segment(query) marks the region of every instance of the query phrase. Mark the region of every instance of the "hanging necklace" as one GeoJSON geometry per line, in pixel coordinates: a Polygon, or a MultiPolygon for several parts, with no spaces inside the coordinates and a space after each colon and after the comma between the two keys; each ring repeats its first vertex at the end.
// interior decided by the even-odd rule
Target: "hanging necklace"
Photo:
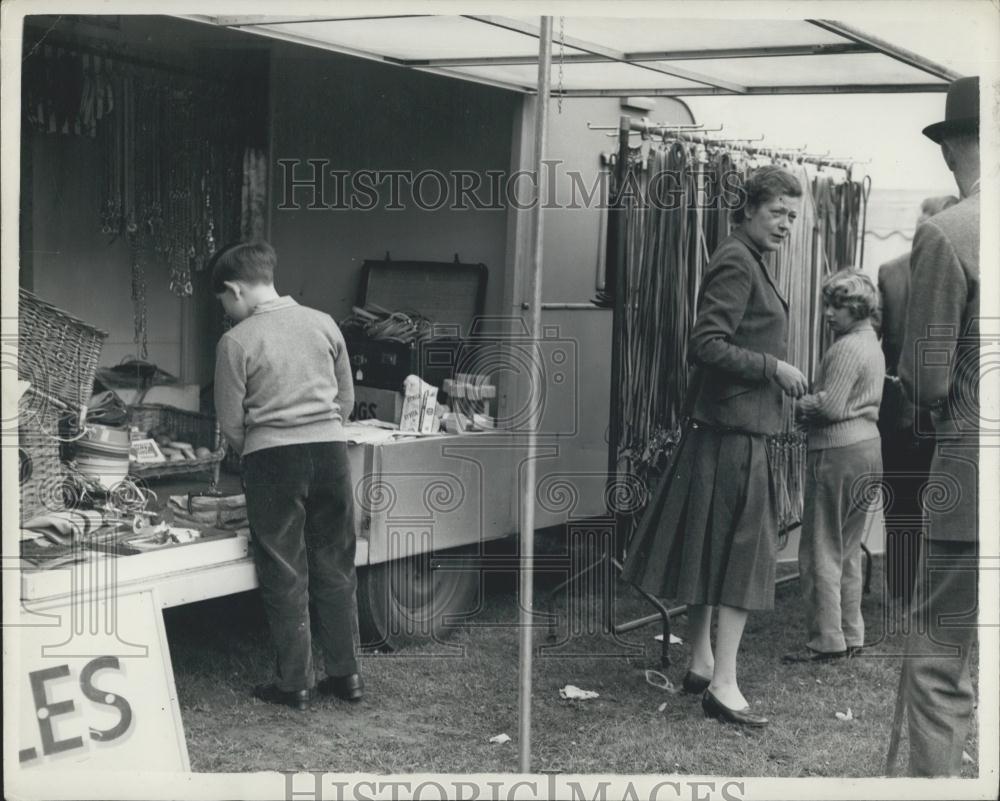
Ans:
{"type": "Polygon", "coordinates": [[[131,272],[131,296],[133,305],[134,325],[134,339],[137,349],[137,357],[144,361],[148,359],[148,352],[147,333],[148,329],[147,318],[146,285],[144,271],[138,253],[134,251],[131,272]]]}

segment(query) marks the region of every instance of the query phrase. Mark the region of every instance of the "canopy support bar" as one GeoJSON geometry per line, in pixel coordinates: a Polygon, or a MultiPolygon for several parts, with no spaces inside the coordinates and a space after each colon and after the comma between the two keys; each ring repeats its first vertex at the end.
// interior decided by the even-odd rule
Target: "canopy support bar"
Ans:
{"type": "MultiPolygon", "coordinates": [[[[635,63],[634,66],[712,87],[724,89],[731,93],[741,94],[744,90],[741,85],[675,67],[669,68],[662,65],[653,65],[645,63],[635,63]]],[[[594,55],[598,55],[615,62],[630,63],[626,54],[598,44],[571,37],[564,37],[561,41],[565,45],[594,55]]],[[[479,16],[467,15],[466,18],[480,22],[531,36],[540,36],[537,27],[512,18],[489,16],[479,16]]]]}
{"type": "MultiPolygon", "coordinates": [[[[833,94],[904,93],[928,93],[947,92],[948,83],[922,83],[916,84],[802,85],[746,87],[744,95],[749,96],[814,94],[819,95],[833,94]]],[[[602,97],[606,96],[623,97],[639,96],[646,97],[732,96],[731,92],[705,87],[692,88],[661,89],[651,88],[575,89],[564,89],[560,94],[565,97],[602,97]]]]}
{"type": "Polygon", "coordinates": [[[962,76],[947,68],[904,48],[892,44],[884,40],[845,23],[832,20],[809,19],[805,21],[829,32],[846,38],[856,43],[869,45],[885,55],[942,79],[951,82],[962,76]]]}
{"type": "MultiPolygon", "coordinates": [[[[631,52],[622,54],[628,62],[729,59],[829,55],[851,55],[877,53],[876,47],[854,43],[842,44],[802,45],[694,50],[642,52],[631,52]]],[[[405,66],[419,67],[423,66],[442,67],[503,66],[532,65],[537,64],[537,57],[533,55],[523,56],[507,56],[459,57],[432,59],[410,59],[401,61],[405,66]]],[[[606,63],[616,60],[594,53],[572,53],[563,55],[562,60],[564,64],[580,63],[606,63]]],[[[568,39],[565,46],[573,48],[568,39]]]]}

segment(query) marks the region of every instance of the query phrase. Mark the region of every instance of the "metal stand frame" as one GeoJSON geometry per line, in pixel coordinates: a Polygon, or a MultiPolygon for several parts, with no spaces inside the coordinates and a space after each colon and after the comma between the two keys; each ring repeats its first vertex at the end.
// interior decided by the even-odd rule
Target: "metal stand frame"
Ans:
{"type": "MultiPolygon", "coordinates": [[[[612,618],[611,607],[606,610],[606,627],[609,632],[616,635],[635,630],[658,620],[662,621],[663,637],[660,659],[660,664],[665,667],[670,666],[669,648],[671,629],[670,617],[684,611],[686,607],[667,608],[659,599],[638,587],[632,586],[657,610],[656,614],[616,624],[612,618]]],[[[548,639],[553,642],[557,637],[557,615],[554,611],[554,600],[557,594],[572,584],[582,576],[588,574],[609,561],[620,577],[623,567],[616,558],[605,551],[600,558],[558,584],[549,591],[545,599],[545,609],[548,615],[548,639]]]]}
{"type": "MultiPolygon", "coordinates": [[[[608,631],[616,635],[626,633],[662,620],[663,638],[661,646],[660,665],[668,668],[671,664],[669,653],[671,629],[670,619],[686,612],[687,604],[670,608],[666,607],[661,600],[633,584],[632,585],[657,611],[653,614],[616,624],[611,617],[610,606],[606,623],[608,631]]],[[[620,577],[623,570],[623,564],[605,550],[601,557],[553,587],[546,595],[544,607],[548,617],[548,639],[553,642],[557,637],[557,615],[554,611],[554,599],[559,593],[581,577],[593,571],[609,560],[620,577]]],[[[865,543],[860,543],[865,561],[865,576],[863,588],[864,594],[870,594],[873,563],[873,557],[865,543]]],[[[776,579],[775,588],[800,579],[800,573],[796,572],[776,579]]]]}

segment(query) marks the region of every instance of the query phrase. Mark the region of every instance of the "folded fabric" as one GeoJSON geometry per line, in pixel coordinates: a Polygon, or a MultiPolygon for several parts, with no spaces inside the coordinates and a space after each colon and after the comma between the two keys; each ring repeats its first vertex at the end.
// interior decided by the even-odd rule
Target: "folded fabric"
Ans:
{"type": "Polygon", "coordinates": [[[192,526],[200,529],[213,528],[232,531],[248,527],[245,494],[230,496],[211,496],[177,495],[169,498],[167,507],[175,523],[192,526]]]}
{"type": "Polygon", "coordinates": [[[95,510],[68,510],[51,512],[37,516],[23,523],[22,528],[31,531],[36,531],[52,541],[60,544],[79,539],[94,532],[102,527],[118,522],[108,518],[103,512],[95,510]]]}
{"type": "Polygon", "coordinates": [[[201,511],[189,514],[186,510],[170,507],[175,519],[185,519],[204,522],[230,523],[234,521],[247,520],[247,512],[245,508],[241,509],[225,509],[201,511]]]}
{"type": "Polygon", "coordinates": [[[88,422],[105,424],[111,426],[123,425],[127,423],[128,413],[126,405],[115,392],[110,390],[92,395],[89,402],[87,416],[88,422]]]}
{"type": "Polygon", "coordinates": [[[186,510],[190,513],[201,511],[221,509],[246,509],[246,499],[244,494],[226,496],[202,495],[171,495],[168,502],[172,507],[186,510]]]}
{"type": "Polygon", "coordinates": [[[245,515],[228,519],[223,519],[220,517],[214,517],[210,518],[189,516],[176,512],[173,516],[173,523],[182,526],[186,526],[201,529],[213,528],[230,531],[239,529],[248,525],[248,520],[245,515]]]}

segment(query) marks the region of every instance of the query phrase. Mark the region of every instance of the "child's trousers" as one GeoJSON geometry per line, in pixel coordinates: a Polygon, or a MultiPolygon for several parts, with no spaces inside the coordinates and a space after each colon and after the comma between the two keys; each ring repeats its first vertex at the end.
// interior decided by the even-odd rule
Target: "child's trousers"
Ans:
{"type": "Polygon", "coordinates": [[[801,537],[798,556],[809,648],[824,653],[843,652],[846,648],[862,646],[864,640],[864,623],[861,611],[861,601],[863,581],[861,544],[869,506],[880,483],[882,470],[880,439],[876,438],[848,446],[810,451],[808,455],[801,537]]]}
{"type": "Polygon", "coordinates": [[[312,599],[317,616],[318,634],[328,676],[342,676],[358,672],[354,638],[357,627],[354,512],[353,493],[346,442],[324,442],[283,446],[255,451],[244,457],[244,480],[257,574],[268,623],[277,652],[279,689],[292,691],[310,688],[316,683],[313,671],[309,603],[312,599]]]}

